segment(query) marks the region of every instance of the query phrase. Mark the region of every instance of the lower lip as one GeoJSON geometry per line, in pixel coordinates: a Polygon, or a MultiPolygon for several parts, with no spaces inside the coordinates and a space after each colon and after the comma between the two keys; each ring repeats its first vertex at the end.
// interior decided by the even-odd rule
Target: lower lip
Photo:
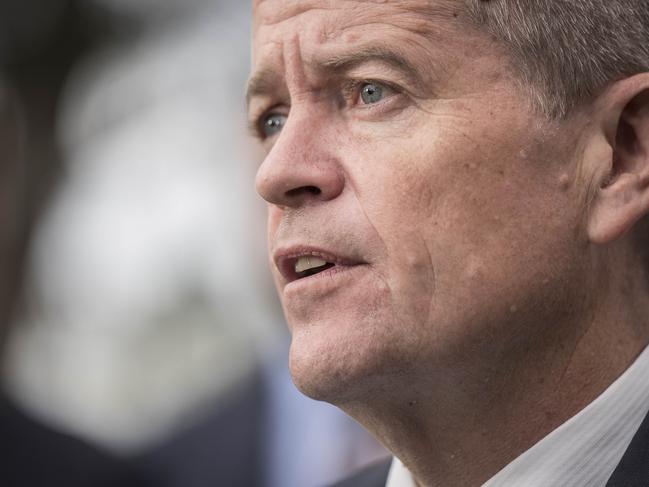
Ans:
{"type": "Polygon", "coordinates": [[[286,297],[292,294],[301,294],[305,292],[320,293],[330,292],[344,285],[350,281],[358,277],[358,274],[363,272],[368,268],[367,264],[359,264],[351,266],[337,265],[319,273],[289,282],[285,286],[283,292],[286,297]]]}

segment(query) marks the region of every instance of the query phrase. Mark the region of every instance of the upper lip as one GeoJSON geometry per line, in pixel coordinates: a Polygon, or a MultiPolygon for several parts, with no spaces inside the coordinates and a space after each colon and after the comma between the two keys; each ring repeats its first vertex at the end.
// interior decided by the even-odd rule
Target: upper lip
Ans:
{"type": "Polygon", "coordinates": [[[273,257],[275,265],[287,283],[297,280],[301,277],[295,271],[295,264],[299,258],[307,256],[318,257],[331,264],[342,266],[351,266],[363,264],[364,262],[357,258],[341,255],[340,253],[312,246],[301,245],[280,248],[274,252],[273,257]]]}

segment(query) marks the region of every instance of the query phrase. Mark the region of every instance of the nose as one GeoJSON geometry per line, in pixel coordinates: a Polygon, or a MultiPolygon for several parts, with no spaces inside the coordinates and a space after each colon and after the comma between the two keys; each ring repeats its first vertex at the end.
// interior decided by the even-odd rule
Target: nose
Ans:
{"type": "Polygon", "coordinates": [[[320,125],[312,121],[289,117],[274,146],[258,170],[256,178],[257,192],[268,202],[279,206],[296,208],[310,204],[332,200],[342,193],[345,183],[345,178],[336,153],[336,148],[320,125]]]}

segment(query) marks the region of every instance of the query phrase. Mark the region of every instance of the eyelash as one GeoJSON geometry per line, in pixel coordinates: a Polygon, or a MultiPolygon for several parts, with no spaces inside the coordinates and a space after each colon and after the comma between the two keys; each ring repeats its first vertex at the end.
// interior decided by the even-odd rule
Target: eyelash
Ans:
{"type": "MultiPolygon", "coordinates": [[[[345,82],[342,86],[341,90],[345,102],[355,108],[359,108],[363,110],[373,110],[383,105],[396,95],[404,94],[403,90],[392,83],[371,79],[352,79],[345,82]],[[360,100],[362,87],[367,84],[376,84],[388,90],[386,98],[376,103],[363,106],[360,100]]],[[[280,108],[280,104],[265,111],[258,117],[254,119],[250,122],[250,131],[259,139],[263,141],[269,138],[264,134],[263,127],[265,122],[270,117],[274,115],[283,115],[288,117],[288,112],[284,113],[280,108]]]]}

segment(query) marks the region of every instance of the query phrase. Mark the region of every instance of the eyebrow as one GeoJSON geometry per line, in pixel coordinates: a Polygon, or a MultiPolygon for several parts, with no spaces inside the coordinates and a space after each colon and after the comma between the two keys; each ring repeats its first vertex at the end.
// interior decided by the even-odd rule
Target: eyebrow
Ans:
{"type": "MultiPolygon", "coordinates": [[[[336,73],[343,73],[363,64],[371,62],[379,62],[390,66],[406,75],[417,84],[421,86],[425,83],[418,69],[401,54],[388,48],[380,46],[368,46],[352,52],[338,55],[314,63],[318,70],[336,73]]],[[[279,76],[273,69],[265,68],[254,74],[247,83],[246,100],[248,105],[253,97],[268,95],[276,91],[279,76]]]]}
{"type": "Polygon", "coordinates": [[[380,62],[388,65],[416,79],[420,77],[418,70],[401,54],[391,49],[380,46],[368,46],[355,51],[335,56],[319,63],[322,69],[337,72],[343,72],[348,71],[360,65],[370,62],[380,62]]]}

